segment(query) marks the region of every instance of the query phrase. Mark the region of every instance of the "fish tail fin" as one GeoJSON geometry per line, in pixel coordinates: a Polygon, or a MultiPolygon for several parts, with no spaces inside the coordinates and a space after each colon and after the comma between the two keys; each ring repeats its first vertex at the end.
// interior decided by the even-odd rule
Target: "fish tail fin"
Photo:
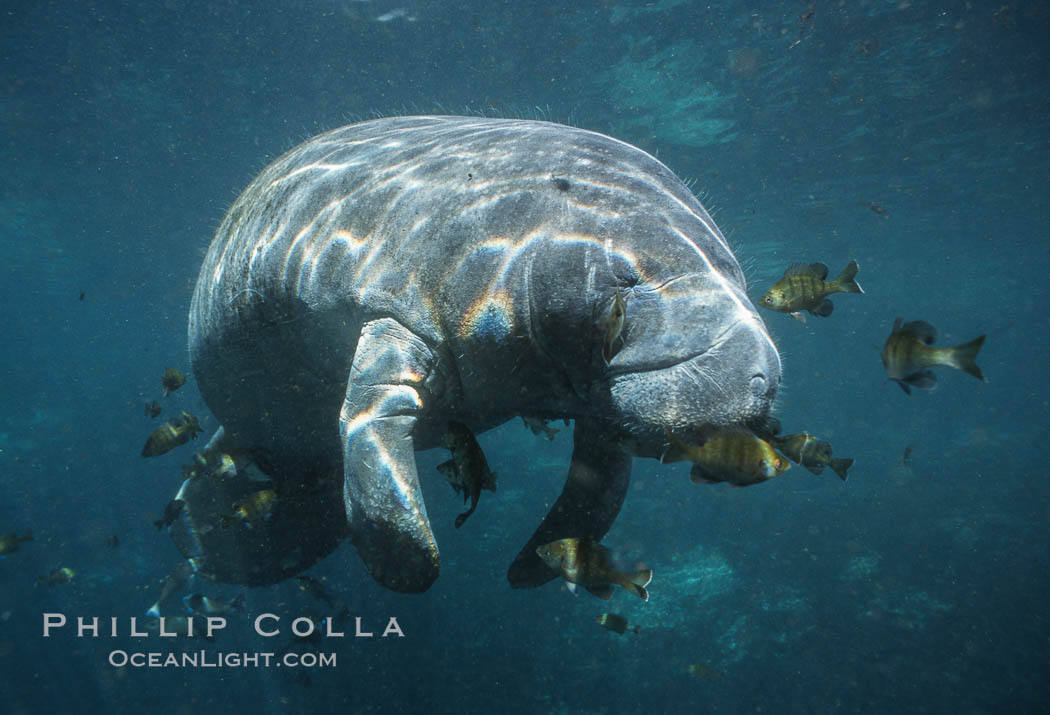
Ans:
{"type": "Polygon", "coordinates": [[[648,603],[649,597],[648,592],[643,586],[632,583],[629,590],[632,592],[644,601],[648,603]]]}
{"type": "Polygon", "coordinates": [[[160,602],[156,603],[147,610],[146,615],[150,617],[159,617],[160,615],[159,607],[159,603],[160,602]]]}
{"type": "Polygon", "coordinates": [[[859,269],[857,262],[853,259],[835,280],[834,283],[836,285],[838,292],[863,294],[864,292],[859,284],[855,279],[859,269]]]}
{"type": "Polygon", "coordinates": [[[21,537],[21,541],[33,541],[34,539],[33,530],[28,528],[25,534],[21,537]]]}
{"type": "Polygon", "coordinates": [[[644,569],[629,575],[625,584],[625,588],[633,593],[643,600],[647,602],[649,598],[648,593],[645,587],[651,582],[653,573],[651,569],[644,569]]]}
{"type": "Polygon", "coordinates": [[[852,467],[854,460],[846,458],[833,458],[829,461],[829,465],[832,469],[843,481],[847,481],[848,469],[852,467]]]}
{"type": "Polygon", "coordinates": [[[951,366],[963,371],[983,381],[986,381],[976,361],[976,357],[983,344],[987,335],[982,335],[977,338],[967,343],[952,348],[950,354],[949,358],[951,366]]]}
{"type": "Polygon", "coordinates": [[[236,597],[232,600],[230,605],[232,610],[242,612],[244,611],[244,595],[242,594],[236,597]]]}
{"type": "Polygon", "coordinates": [[[641,628],[641,627],[637,625],[633,625],[628,628],[628,630],[630,630],[636,634],[640,634],[641,628]]]}

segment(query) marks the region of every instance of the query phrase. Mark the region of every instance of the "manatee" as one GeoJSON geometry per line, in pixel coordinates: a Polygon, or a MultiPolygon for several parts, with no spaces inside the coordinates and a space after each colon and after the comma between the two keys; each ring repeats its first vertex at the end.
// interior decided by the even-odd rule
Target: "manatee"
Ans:
{"type": "Polygon", "coordinates": [[[200,523],[250,487],[213,478],[214,488],[184,489],[190,525],[172,529],[181,550],[214,579],[261,583],[288,577],[326,555],[348,536],[375,581],[397,592],[424,592],[439,575],[439,554],[421,492],[414,452],[439,446],[450,420],[481,433],[515,417],[573,420],[573,453],[564,490],[507,572],[512,587],[536,587],[558,576],[534,552],[538,545],[566,537],[600,541],[622,506],[634,456],[659,458],[669,429],[682,441],[699,435],[704,424],[756,424],[768,414],[780,383],[780,357],[746,292],[745,278],[721,231],[689,189],[665,166],[639,148],[595,132],[542,121],[420,115],[356,123],[316,136],[277,159],[246,188],[223,219],[204,258],[189,315],[189,350],[200,393],[222,426],[214,439],[250,457],[279,497],[273,516],[251,529],[201,529],[200,523]],[[623,301],[622,325],[610,336],[608,317],[616,301],[623,301]]]}

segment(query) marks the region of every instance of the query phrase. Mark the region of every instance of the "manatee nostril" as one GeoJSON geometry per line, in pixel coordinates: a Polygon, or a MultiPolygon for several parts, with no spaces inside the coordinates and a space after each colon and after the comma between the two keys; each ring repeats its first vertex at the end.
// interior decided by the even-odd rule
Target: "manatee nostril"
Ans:
{"type": "Polygon", "coordinates": [[[750,386],[752,393],[758,396],[764,395],[767,390],[767,381],[765,376],[759,373],[752,376],[750,382],[750,386]]]}

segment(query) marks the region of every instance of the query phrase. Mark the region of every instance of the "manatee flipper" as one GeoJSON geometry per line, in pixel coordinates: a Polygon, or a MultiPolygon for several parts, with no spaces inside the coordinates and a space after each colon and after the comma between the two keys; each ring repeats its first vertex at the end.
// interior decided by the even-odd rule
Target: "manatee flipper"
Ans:
{"type": "Polygon", "coordinates": [[[344,459],[344,499],[351,539],[376,582],[395,591],[414,593],[426,591],[439,574],[439,553],[426,512],[417,475],[412,432],[423,404],[424,381],[431,372],[433,355],[420,338],[393,319],[383,318],[366,323],[361,331],[339,420],[344,459]]]}
{"type": "Polygon", "coordinates": [[[632,457],[611,437],[612,429],[604,423],[587,419],[577,419],[574,431],[574,448],[567,481],[561,494],[539,527],[512,563],[508,572],[508,578],[513,588],[539,587],[560,575],[546,565],[535,552],[537,547],[558,539],[574,537],[598,543],[611,526],[623,503],[629,484],[632,457]]]}

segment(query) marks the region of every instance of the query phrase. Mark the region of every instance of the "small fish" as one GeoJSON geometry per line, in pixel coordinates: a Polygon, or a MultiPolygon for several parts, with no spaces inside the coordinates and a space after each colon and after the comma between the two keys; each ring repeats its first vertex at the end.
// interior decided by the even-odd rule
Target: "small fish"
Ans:
{"type": "Polygon", "coordinates": [[[404,8],[396,8],[373,18],[375,21],[381,23],[385,23],[400,19],[406,22],[415,22],[419,19],[404,8]]]}
{"type": "Polygon", "coordinates": [[[221,453],[218,458],[213,471],[216,476],[224,478],[232,478],[237,476],[237,469],[236,464],[232,456],[226,453],[221,453]]]}
{"type": "Polygon", "coordinates": [[[180,590],[187,585],[196,572],[197,568],[197,561],[191,558],[180,562],[165,579],[162,585],[161,590],[156,602],[147,611],[147,616],[159,617],[160,613],[159,609],[161,604],[173,595],[176,591],[180,590]]]}
{"type": "Polygon", "coordinates": [[[183,373],[176,369],[168,367],[163,374],[162,379],[163,395],[166,396],[170,393],[175,391],[181,387],[188,380],[183,373]]]}
{"type": "Polygon", "coordinates": [[[52,570],[47,577],[42,576],[37,578],[37,585],[46,585],[50,587],[71,582],[77,573],[72,569],[67,567],[60,567],[52,570]]]}
{"type": "Polygon", "coordinates": [[[800,16],[799,25],[799,32],[798,39],[787,48],[791,49],[801,44],[809,28],[808,21],[813,18],[815,11],[815,4],[807,10],[807,12],[800,16]]]}
{"type": "Polygon", "coordinates": [[[154,418],[160,415],[162,411],[162,406],[155,400],[151,403],[145,403],[145,415],[151,418],[154,418]]]}
{"type": "Polygon", "coordinates": [[[825,467],[830,467],[844,482],[847,478],[848,469],[855,463],[853,459],[832,457],[832,446],[826,441],[817,439],[807,433],[799,433],[772,438],[772,443],[785,455],[794,462],[801,465],[814,474],[821,474],[825,467]]]}
{"type": "Polygon", "coordinates": [[[648,593],[645,587],[652,581],[652,572],[649,568],[630,574],[620,572],[612,565],[612,555],[609,549],[596,543],[574,538],[566,538],[538,547],[535,551],[547,565],[561,574],[571,592],[575,594],[577,584],[600,598],[608,600],[612,597],[614,584],[636,595],[644,601],[648,601],[648,593]]]}
{"type": "Polygon", "coordinates": [[[623,635],[628,630],[638,634],[640,631],[640,627],[636,625],[630,625],[626,619],[620,615],[608,613],[603,613],[597,617],[598,624],[607,630],[623,635]]]}
{"type": "Polygon", "coordinates": [[[864,293],[855,279],[858,269],[857,261],[851,261],[848,265],[834,281],[826,282],[828,267],[822,263],[796,264],[788,268],[781,279],[770,288],[759,301],[760,306],[779,312],[787,313],[804,323],[805,317],[801,311],[805,310],[814,315],[825,317],[830,316],[833,310],[833,305],[827,296],[837,293],[864,293]]]}
{"type": "Polygon", "coordinates": [[[911,445],[907,445],[904,450],[901,459],[901,464],[905,466],[910,466],[911,462],[911,456],[913,451],[913,447],[911,445]]]}
{"type": "Polygon", "coordinates": [[[308,576],[298,576],[300,590],[310,594],[314,597],[325,602],[329,606],[334,608],[335,604],[333,598],[323,584],[319,581],[308,576]]]}
{"type": "Polygon", "coordinates": [[[967,343],[950,348],[931,348],[937,337],[936,329],[929,323],[922,321],[903,322],[898,317],[882,351],[882,361],[888,378],[897,382],[906,393],[911,395],[911,388],[932,389],[936,386],[936,377],[929,367],[942,365],[961,370],[984,382],[984,377],[975,359],[987,336],[982,335],[967,343]]]}
{"type": "Polygon", "coordinates": [[[699,679],[717,679],[722,677],[724,673],[705,663],[694,663],[687,666],[687,673],[692,677],[699,679]]]}
{"type": "Polygon", "coordinates": [[[79,299],[80,301],[84,301],[85,297],[85,292],[83,291],[82,290],[79,294],[79,299]]]}
{"type": "Polygon", "coordinates": [[[884,207],[877,203],[872,201],[864,201],[863,203],[872,211],[877,214],[885,218],[889,218],[889,213],[884,207]]]}
{"type": "Polygon", "coordinates": [[[159,530],[171,525],[179,516],[185,506],[185,501],[177,498],[168,503],[161,518],[153,522],[154,526],[159,530]]]}
{"type": "MultiPolygon", "coordinates": [[[[220,453],[214,450],[208,450],[194,454],[192,464],[184,465],[182,471],[183,477],[188,479],[197,477],[212,476],[224,478],[233,478],[238,475],[238,471],[236,459],[228,453],[220,453]]],[[[258,481],[250,476],[253,481],[258,481]]]]}
{"type": "Polygon", "coordinates": [[[211,598],[198,593],[194,593],[184,597],[183,602],[186,612],[195,615],[207,616],[226,615],[233,612],[243,612],[244,608],[243,602],[244,598],[242,594],[231,600],[211,598]]]}
{"type": "Polygon", "coordinates": [[[197,418],[184,411],[179,419],[167,422],[153,432],[148,439],[141,453],[141,457],[150,457],[162,455],[178,446],[183,445],[203,431],[197,418]]]}
{"type": "Polygon", "coordinates": [[[184,479],[191,479],[206,474],[205,470],[210,467],[203,453],[198,452],[193,454],[193,463],[182,466],[182,475],[184,479]]]}
{"type": "Polygon", "coordinates": [[[460,422],[450,421],[448,430],[443,437],[444,446],[452,453],[452,458],[437,467],[457,492],[463,494],[464,502],[471,500],[471,505],[467,512],[458,515],[455,521],[455,528],[461,527],[476,508],[482,488],[496,492],[496,475],[491,472],[484,454],[471,430],[460,422]]]}
{"type": "Polygon", "coordinates": [[[20,543],[34,540],[33,533],[31,529],[20,536],[13,532],[0,535],[0,556],[5,556],[18,550],[20,543]]]}
{"type": "Polygon", "coordinates": [[[238,522],[251,529],[257,522],[269,519],[278,500],[278,494],[273,490],[267,489],[252,493],[232,505],[233,515],[220,515],[220,524],[223,528],[227,528],[233,524],[238,522]]]}
{"type": "Polygon", "coordinates": [[[779,475],[791,467],[789,461],[775,451],[768,442],[741,428],[729,427],[708,427],[705,431],[705,440],[701,446],[686,445],[668,431],[669,445],[660,462],[690,461],[694,463],[690,476],[693,483],[713,483],[724,482],[740,487],[761,483],[779,475]]]}
{"type": "Polygon", "coordinates": [[[560,430],[550,427],[547,420],[522,416],[523,423],[536,435],[544,434],[549,441],[553,441],[554,437],[560,430]]]}
{"type": "Polygon", "coordinates": [[[111,535],[107,540],[107,547],[111,549],[117,548],[119,544],[119,539],[117,535],[111,535]]]}
{"type": "Polygon", "coordinates": [[[604,320],[605,332],[603,347],[603,357],[608,365],[615,354],[614,348],[621,336],[625,322],[626,312],[626,304],[620,288],[617,287],[614,298],[607,315],[604,320]]]}

